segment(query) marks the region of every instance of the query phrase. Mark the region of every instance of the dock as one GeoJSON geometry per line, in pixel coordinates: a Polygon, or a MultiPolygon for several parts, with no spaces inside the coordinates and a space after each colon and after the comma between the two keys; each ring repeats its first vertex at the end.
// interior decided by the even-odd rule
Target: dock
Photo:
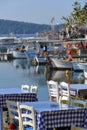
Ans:
{"type": "Polygon", "coordinates": [[[0,61],[7,61],[12,59],[12,53],[0,53],[0,61]]]}

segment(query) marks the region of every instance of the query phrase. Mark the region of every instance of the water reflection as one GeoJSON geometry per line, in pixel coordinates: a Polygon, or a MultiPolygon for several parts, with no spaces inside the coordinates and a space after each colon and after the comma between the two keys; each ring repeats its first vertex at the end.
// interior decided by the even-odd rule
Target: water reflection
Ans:
{"type": "Polygon", "coordinates": [[[14,67],[18,69],[23,69],[30,68],[30,65],[26,59],[13,59],[13,61],[12,62],[14,67]]]}
{"type": "Polygon", "coordinates": [[[51,79],[55,81],[60,82],[64,81],[71,84],[73,83],[74,84],[83,84],[85,80],[83,72],[77,72],[69,71],[69,74],[66,73],[66,71],[52,71],[50,78],[51,79]]]}
{"type": "Polygon", "coordinates": [[[28,61],[25,59],[16,59],[14,60],[13,61],[13,66],[17,69],[21,69],[26,70],[25,73],[25,75],[24,76],[28,78],[31,78],[31,81],[34,80],[33,82],[37,82],[41,85],[43,84],[45,85],[47,80],[51,80],[51,79],[58,82],[65,81],[65,82],[77,84],[77,83],[80,84],[84,84],[85,82],[85,80],[83,72],[78,72],[68,71],[68,74],[67,71],[52,71],[48,69],[46,65],[42,66],[43,65],[38,66],[34,66],[30,65],[28,61]]]}

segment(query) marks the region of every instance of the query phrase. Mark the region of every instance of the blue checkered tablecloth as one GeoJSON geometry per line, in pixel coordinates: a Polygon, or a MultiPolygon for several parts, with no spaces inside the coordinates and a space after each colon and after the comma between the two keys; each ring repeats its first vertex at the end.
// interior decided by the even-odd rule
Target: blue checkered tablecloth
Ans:
{"type": "Polygon", "coordinates": [[[32,106],[34,106],[35,110],[36,110],[37,128],[39,130],[46,130],[47,128],[51,128],[66,127],[70,127],[72,125],[80,126],[84,126],[85,124],[83,123],[86,123],[87,125],[87,120],[84,118],[87,118],[85,115],[87,112],[87,110],[84,108],[80,108],[73,106],[69,107],[71,106],[62,106],[61,108],[61,106],[57,104],[52,104],[54,103],[50,104],[49,102],[45,102],[41,101],[43,102],[37,101],[39,102],[22,103],[24,104],[32,106]]]}
{"type": "Polygon", "coordinates": [[[48,128],[55,128],[62,127],[66,127],[70,126],[69,127],[74,124],[74,125],[79,126],[84,126],[84,116],[85,116],[84,114],[85,110],[80,109],[78,110],[69,110],[55,111],[49,111],[45,112],[37,113],[37,124],[38,122],[37,126],[38,130],[46,130],[48,128]]]}
{"type": "Polygon", "coordinates": [[[37,101],[37,97],[36,93],[31,93],[23,91],[19,88],[6,88],[4,89],[0,89],[0,107],[6,107],[6,100],[10,100],[14,101],[25,102],[30,101],[28,102],[33,101],[37,101]]]}
{"type": "Polygon", "coordinates": [[[87,128],[87,111],[85,112],[84,121],[84,128],[87,128]]]}

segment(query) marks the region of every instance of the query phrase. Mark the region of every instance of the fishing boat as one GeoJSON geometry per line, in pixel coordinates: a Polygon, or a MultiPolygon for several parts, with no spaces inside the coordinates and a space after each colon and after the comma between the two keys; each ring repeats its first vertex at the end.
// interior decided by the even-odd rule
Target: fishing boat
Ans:
{"type": "Polygon", "coordinates": [[[49,59],[50,67],[54,69],[64,70],[68,69],[69,70],[73,70],[73,65],[71,61],[63,60],[62,58],[60,59],[54,57],[50,57],[49,59]]]}
{"type": "Polygon", "coordinates": [[[8,53],[12,53],[12,58],[15,59],[25,59],[26,57],[25,51],[26,51],[25,47],[21,46],[16,46],[18,47],[14,47],[7,50],[8,53]]]}
{"type": "Polygon", "coordinates": [[[78,61],[72,61],[73,66],[73,70],[76,72],[83,72],[83,68],[80,67],[78,61]]]}
{"type": "Polygon", "coordinates": [[[79,62],[78,64],[79,68],[84,69],[82,70],[86,70],[87,68],[87,62],[79,62]]]}
{"type": "Polygon", "coordinates": [[[19,38],[12,36],[9,36],[5,37],[0,37],[0,53],[5,53],[9,50],[8,49],[19,46],[19,45],[23,45],[22,44],[19,38]]]}
{"type": "Polygon", "coordinates": [[[32,59],[33,57],[33,61],[34,61],[38,64],[43,64],[47,62],[47,60],[46,60],[49,54],[50,55],[60,55],[58,56],[62,55],[61,56],[65,54],[65,49],[63,45],[63,42],[59,41],[50,40],[52,41],[48,40],[42,41],[44,40],[40,41],[38,41],[31,43],[28,44],[32,46],[30,47],[35,49],[33,49],[33,54],[32,52],[31,54],[29,49],[26,53],[28,59],[32,59]]]}
{"type": "Polygon", "coordinates": [[[13,50],[12,53],[12,57],[16,59],[19,59],[17,58],[21,59],[25,58],[24,59],[26,58],[25,52],[17,51],[18,50],[13,50]]]}

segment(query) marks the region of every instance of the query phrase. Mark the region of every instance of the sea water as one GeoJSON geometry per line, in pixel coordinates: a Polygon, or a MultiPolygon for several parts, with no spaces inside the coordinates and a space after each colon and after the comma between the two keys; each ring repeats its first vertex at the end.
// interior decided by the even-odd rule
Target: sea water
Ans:
{"type": "Polygon", "coordinates": [[[47,84],[47,80],[51,80],[51,79],[59,82],[64,81],[72,83],[83,83],[85,82],[84,78],[80,77],[81,74],[80,73],[76,73],[70,72],[70,75],[67,76],[66,73],[66,71],[52,71],[47,69],[50,68],[44,65],[42,67],[41,65],[37,66],[33,66],[29,64],[27,59],[13,59],[15,60],[7,61],[0,61],[0,88],[5,88],[20,87],[20,89],[22,84],[34,85],[38,85],[39,89],[38,87],[38,100],[49,100],[49,97],[47,84]]]}
{"type": "Polygon", "coordinates": [[[46,82],[46,77],[45,73],[46,69],[45,71],[45,66],[33,66],[29,65],[27,60],[25,59],[13,59],[15,60],[4,62],[5,61],[1,62],[0,60],[0,88],[8,88],[17,87],[21,87],[22,84],[34,85],[38,85],[39,89],[38,87],[38,99],[41,100],[48,100],[48,90],[46,82]]]}

